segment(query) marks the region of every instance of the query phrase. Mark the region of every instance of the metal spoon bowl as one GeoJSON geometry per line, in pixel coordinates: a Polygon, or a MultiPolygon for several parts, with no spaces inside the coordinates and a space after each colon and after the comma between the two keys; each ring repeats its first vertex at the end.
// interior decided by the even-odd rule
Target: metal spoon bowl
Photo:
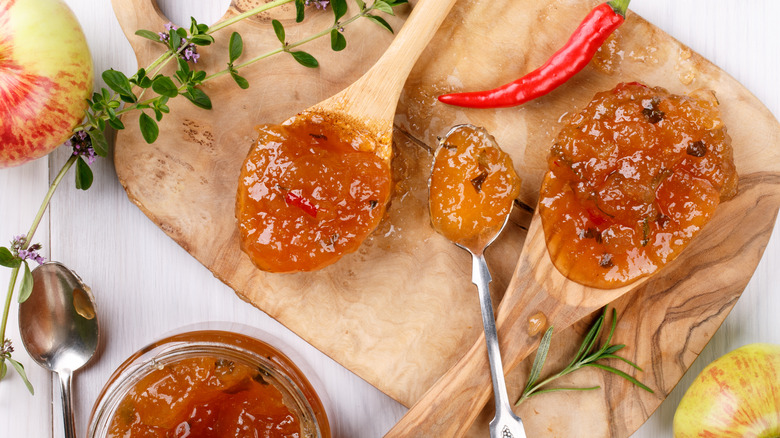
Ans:
{"type": "Polygon", "coordinates": [[[31,358],[41,366],[58,374],[60,382],[64,424],[66,438],[76,438],[72,398],[72,378],[74,372],[88,363],[97,349],[99,338],[98,322],[94,300],[90,288],[84,284],[77,275],[60,263],[49,262],[41,265],[32,271],[34,284],[32,294],[19,308],[19,322],[22,341],[31,358]]]}
{"type": "MultiPolygon", "coordinates": [[[[510,208],[501,227],[492,235],[481,236],[477,245],[465,245],[458,242],[453,242],[458,246],[468,251],[472,257],[472,281],[477,287],[479,295],[483,325],[487,348],[492,380],[496,413],[489,425],[491,438],[526,438],[522,421],[512,410],[507,394],[493,308],[489,288],[489,284],[492,279],[484,256],[485,249],[494,242],[509,221],[510,208]]],[[[463,127],[479,129],[471,125],[455,125],[440,142],[439,146],[435,152],[432,167],[432,174],[437,155],[449,136],[457,130],[463,127]]]]}

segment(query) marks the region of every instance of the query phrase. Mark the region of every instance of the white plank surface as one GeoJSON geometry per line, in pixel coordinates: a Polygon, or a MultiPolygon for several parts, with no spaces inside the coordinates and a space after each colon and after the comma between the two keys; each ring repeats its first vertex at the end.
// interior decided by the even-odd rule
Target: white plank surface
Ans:
{"type": "MultiPolygon", "coordinates": [[[[108,376],[129,354],[168,331],[185,325],[207,321],[233,321],[259,327],[284,341],[294,354],[301,356],[323,383],[330,405],[331,420],[335,437],[380,437],[404,413],[405,409],[319,352],[261,312],[242,301],[154,225],[126,199],[109,160],[100,160],[95,166],[95,185],[88,193],[74,189],[71,175],[53,200],[50,216],[45,219],[35,240],[44,243],[51,258],[74,268],[92,287],[97,297],[105,345],[99,360],[76,376],[77,429],[83,437],[91,407],[108,376]]],[[[631,8],[731,74],[766,104],[776,117],[780,115],[780,94],[775,73],[780,70],[780,3],[775,0],[691,0],[684,2],[671,0],[633,1],[631,8]]],[[[706,364],[730,350],[751,342],[780,343],[780,296],[774,293],[780,280],[780,237],[773,235],[760,266],[740,301],[676,390],[635,436],[642,438],[672,436],[671,421],[678,401],[693,378],[706,364]]],[[[60,437],[58,404],[52,402],[50,378],[27,357],[19,341],[15,305],[12,309],[9,336],[17,347],[16,357],[24,362],[38,393],[31,397],[15,375],[0,382],[0,437],[60,437]]],[[[45,192],[49,177],[65,162],[68,151],[61,150],[51,156],[18,168],[0,170],[0,245],[27,230],[45,192]]],[[[136,63],[107,0],[66,0],[79,18],[87,34],[97,73],[109,68],[132,72],[136,63]]],[[[186,23],[190,14],[208,23],[221,16],[229,0],[160,0],[161,7],[175,22],[186,23]]],[[[0,271],[0,290],[5,291],[9,270],[0,271]]]]}

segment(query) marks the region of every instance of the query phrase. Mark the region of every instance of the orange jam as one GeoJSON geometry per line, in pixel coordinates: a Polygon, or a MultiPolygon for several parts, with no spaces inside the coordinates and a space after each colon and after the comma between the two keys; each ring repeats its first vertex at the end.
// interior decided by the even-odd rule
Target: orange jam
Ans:
{"type": "Polygon", "coordinates": [[[185,359],[160,367],[144,376],[126,395],[117,408],[109,427],[108,437],[167,437],[211,438],[228,437],[301,437],[301,425],[297,417],[287,406],[280,391],[261,369],[223,358],[205,356],[185,359]]]}
{"type": "Polygon", "coordinates": [[[389,160],[380,157],[376,138],[367,133],[350,128],[319,113],[303,113],[280,125],[261,125],[256,128],[259,134],[256,144],[249,153],[242,167],[238,188],[236,214],[238,221],[241,248],[259,269],[274,272],[292,272],[317,270],[335,262],[345,254],[355,251],[383,218],[391,191],[392,181],[389,160]]]}
{"type": "Polygon", "coordinates": [[[720,202],[730,199],[736,194],[738,179],[733,160],[731,142],[720,116],[717,100],[712,92],[698,92],[688,96],[674,95],[661,88],[631,83],[619,85],[613,90],[597,94],[584,110],[569,121],[557,137],[548,159],[549,168],[542,185],[539,207],[549,252],[556,267],[571,280],[596,288],[616,288],[652,273],[677,256],[711,217],[720,202]]]}
{"type": "Polygon", "coordinates": [[[494,138],[483,129],[464,125],[454,128],[436,151],[430,182],[430,209],[432,223],[435,229],[450,240],[469,249],[478,254],[501,229],[511,209],[514,200],[519,194],[521,182],[515,171],[510,157],[498,147],[494,138]]]}

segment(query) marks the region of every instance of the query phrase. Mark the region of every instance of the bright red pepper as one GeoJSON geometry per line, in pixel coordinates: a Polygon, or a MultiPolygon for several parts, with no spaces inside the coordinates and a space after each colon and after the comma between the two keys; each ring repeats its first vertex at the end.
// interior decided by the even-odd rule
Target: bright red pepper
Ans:
{"type": "Polygon", "coordinates": [[[441,95],[438,99],[442,102],[452,105],[474,108],[495,108],[516,106],[547,94],[564,83],[586,66],[609,35],[624,22],[629,0],[612,0],[593,9],[574,32],[564,47],[559,50],[541,67],[514,81],[492,90],[441,95]]]}
{"type": "Polygon", "coordinates": [[[299,208],[312,217],[316,218],[318,210],[316,206],[310,201],[299,194],[292,191],[287,191],[285,195],[285,202],[289,205],[291,205],[299,208]]]}

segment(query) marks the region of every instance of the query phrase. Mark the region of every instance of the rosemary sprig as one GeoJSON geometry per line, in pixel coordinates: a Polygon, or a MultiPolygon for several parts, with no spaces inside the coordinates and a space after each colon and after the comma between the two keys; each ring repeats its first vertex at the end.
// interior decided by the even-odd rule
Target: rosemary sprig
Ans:
{"type": "Polygon", "coordinates": [[[549,351],[553,331],[553,327],[548,328],[542,339],[532,366],[528,381],[522,394],[515,405],[519,405],[532,396],[544,393],[563,391],[581,391],[594,390],[600,388],[599,386],[579,388],[545,388],[546,385],[555,380],[585,367],[595,367],[617,375],[646,391],[654,393],[652,389],[626,373],[611,366],[596,362],[604,360],[613,359],[621,360],[639,371],[643,371],[640,367],[631,361],[615,353],[624,348],[625,344],[610,345],[617,323],[617,312],[613,307],[611,328],[602,346],[594,351],[607,315],[607,306],[588,331],[576,355],[565,368],[542,381],[538,381],[549,351]]]}

